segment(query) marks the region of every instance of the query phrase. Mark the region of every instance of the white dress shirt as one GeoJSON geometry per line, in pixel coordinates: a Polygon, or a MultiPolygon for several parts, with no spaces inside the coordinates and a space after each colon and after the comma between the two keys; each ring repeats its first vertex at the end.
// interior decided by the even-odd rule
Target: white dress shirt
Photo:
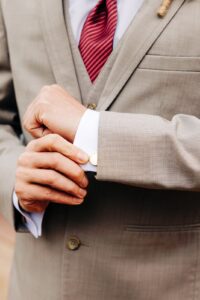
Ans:
{"type": "MultiPolygon", "coordinates": [[[[98,141],[98,135],[99,113],[88,109],[84,114],[81,120],[75,137],[74,144],[78,147],[85,151],[90,156],[97,151],[98,141]]],[[[68,6],[71,23],[72,31],[74,35],[76,41],[78,46],[81,33],[83,26],[88,14],[95,6],[99,0],[69,0],[68,6]]],[[[113,47],[115,47],[125,32],[138,11],[142,4],[144,0],[117,0],[118,12],[118,20],[116,29],[114,37],[113,47]]],[[[24,216],[26,220],[26,224],[25,224],[28,229],[36,238],[42,235],[42,224],[44,213],[26,213],[22,211],[19,206],[17,197],[14,192],[13,198],[13,202],[16,209],[24,216]]],[[[82,166],[85,171],[96,171],[96,167],[88,163],[82,166]]],[[[67,9],[67,5],[64,5],[65,9],[67,9]]]]}

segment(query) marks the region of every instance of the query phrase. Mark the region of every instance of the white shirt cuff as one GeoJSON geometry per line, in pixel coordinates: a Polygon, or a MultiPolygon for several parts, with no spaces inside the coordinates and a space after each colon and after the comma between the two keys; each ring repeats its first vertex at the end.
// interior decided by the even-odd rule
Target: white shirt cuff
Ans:
{"type": "Polygon", "coordinates": [[[19,206],[18,198],[15,192],[13,194],[13,203],[14,207],[18,210],[25,219],[26,220],[25,224],[24,224],[36,239],[42,235],[42,225],[44,214],[46,212],[38,213],[27,213],[21,210],[19,206]]]}
{"type": "MultiPolygon", "coordinates": [[[[100,113],[92,110],[91,109],[87,109],[85,113],[83,115],[80,121],[77,132],[76,133],[74,141],[74,145],[86,152],[89,156],[89,157],[93,155],[95,153],[97,153],[98,145],[98,135],[99,119],[100,113]]],[[[95,172],[97,171],[97,167],[88,162],[87,164],[82,165],[83,170],[86,171],[90,171],[95,172]]]]}

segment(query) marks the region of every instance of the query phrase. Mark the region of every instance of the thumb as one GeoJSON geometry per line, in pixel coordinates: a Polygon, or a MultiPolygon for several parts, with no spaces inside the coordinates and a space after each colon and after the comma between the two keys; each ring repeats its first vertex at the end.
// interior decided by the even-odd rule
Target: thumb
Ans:
{"type": "Polygon", "coordinates": [[[28,132],[35,138],[39,138],[51,133],[52,133],[44,124],[44,122],[41,117],[39,119],[38,113],[34,111],[32,107],[30,106],[27,110],[24,116],[23,122],[23,126],[27,132],[28,132]]]}

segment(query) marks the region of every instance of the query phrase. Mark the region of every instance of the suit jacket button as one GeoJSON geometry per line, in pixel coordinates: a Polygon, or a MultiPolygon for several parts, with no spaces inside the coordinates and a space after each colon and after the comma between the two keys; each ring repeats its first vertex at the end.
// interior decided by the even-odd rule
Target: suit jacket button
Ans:
{"type": "Polygon", "coordinates": [[[95,103],[89,103],[87,106],[88,109],[95,110],[97,106],[95,103]]]}
{"type": "Polygon", "coordinates": [[[79,238],[75,236],[71,236],[68,241],[67,244],[67,248],[72,251],[76,250],[80,247],[81,243],[80,239],[79,238]]]}

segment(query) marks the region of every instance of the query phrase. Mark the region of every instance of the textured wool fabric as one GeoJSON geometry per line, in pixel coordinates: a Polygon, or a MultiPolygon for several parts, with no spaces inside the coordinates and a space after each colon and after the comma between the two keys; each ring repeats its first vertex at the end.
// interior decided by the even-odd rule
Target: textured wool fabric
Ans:
{"type": "MultiPolygon", "coordinates": [[[[200,276],[200,254],[199,249],[200,227],[200,204],[199,200],[200,180],[200,160],[199,156],[200,142],[200,91],[199,87],[200,77],[200,38],[199,1],[175,0],[164,20],[157,17],[156,12],[161,0],[145,1],[117,48],[113,51],[94,84],[84,84],[88,78],[75,48],[68,36],[61,1],[50,0],[32,1],[0,0],[0,193],[0,209],[7,218],[13,214],[11,205],[16,161],[24,146],[15,133],[18,111],[21,120],[27,107],[35,97],[42,86],[56,82],[65,88],[72,96],[86,104],[94,101],[101,112],[99,134],[99,158],[96,178],[88,174],[90,183],[87,197],[82,205],[74,207],[52,204],[46,212],[43,225],[43,236],[37,240],[27,233],[17,233],[15,250],[10,287],[9,300],[75,300],[131,300],[135,299],[140,300],[187,300],[199,298],[200,276]],[[72,235],[80,238],[81,246],[75,251],[70,251],[68,245],[72,235]],[[14,82],[15,96],[12,88],[14,82]]],[[[23,130],[25,144],[31,140],[30,136],[23,130]]]]}

